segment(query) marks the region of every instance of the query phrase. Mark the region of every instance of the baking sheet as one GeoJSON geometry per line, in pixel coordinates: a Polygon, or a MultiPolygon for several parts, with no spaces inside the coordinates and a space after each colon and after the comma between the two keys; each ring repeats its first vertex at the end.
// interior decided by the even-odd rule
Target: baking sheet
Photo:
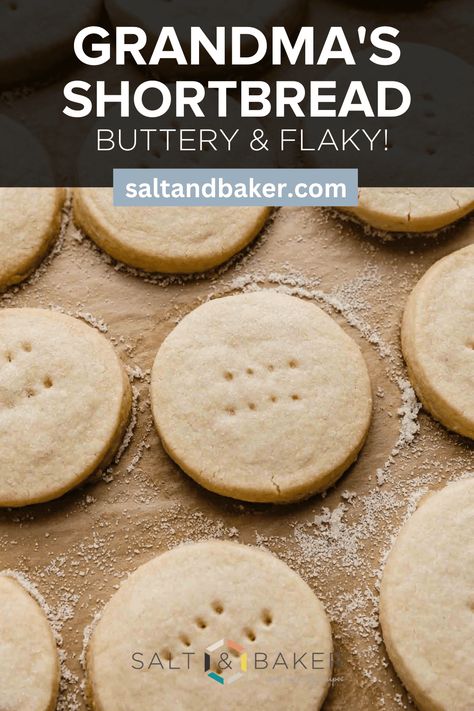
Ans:
{"type": "Polygon", "coordinates": [[[43,597],[61,642],[63,677],[59,710],[75,711],[86,708],[81,689],[84,677],[80,656],[93,619],[126,574],[159,553],[184,541],[214,537],[265,546],[301,574],[325,605],[332,622],[336,653],[333,684],[324,711],[412,708],[390,664],[381,641],[377,615],[378,584],[382,562],[395,532],[423,494],[474,470],[473,444],[448,432],[421,411],[408,382],[399,349],[399,324],[405,298],[423,272],[435,261],[450,252],[474,241],[474,222],[470,217],[438,236],[382,240],[330,211],[313,208],[284,208],[275,212],[265,231],[248,250],[221,269],[201,278],[147,277],[114,263],[78,232],[70,220],[54,252],[28,283],[3,295],[0,306],[30,306],[61,309],[96,325],[114,344],[129,369],[135,392],[135,410],[127,448],[119,462],[75,491],[50,504],[0,512],[0,567],[22,572],[43,597]],[[181,317],[207,299],[254,288],[278,288],[320,304],[358,342],[369,365],[374,392],[374,417],[368,440],[358,460],[325,496],[317,496],[300,504],[281,507],[240,503],[208,493],[183,474],[164,453],[151,423],[148,376],[157,348],[181,317]]]}

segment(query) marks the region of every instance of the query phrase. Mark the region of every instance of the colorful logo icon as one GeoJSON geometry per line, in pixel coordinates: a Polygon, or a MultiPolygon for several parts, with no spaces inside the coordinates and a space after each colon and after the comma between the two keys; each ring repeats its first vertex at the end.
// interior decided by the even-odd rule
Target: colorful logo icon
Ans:
{"type": "Polygon", "coordinates": [[[221,685],[235,683],[247,670],[247,654],[244,647],[231,640],[226,640],[222,639],[207,648],[204,655],[204,669],[207,676],[221,685]],[[239,666],[239,670],[225,679],[223,674],[227,670],[234,670],[233,663],[239,666]],[[223,649],[224,651],[218,652],[223,649]]]}

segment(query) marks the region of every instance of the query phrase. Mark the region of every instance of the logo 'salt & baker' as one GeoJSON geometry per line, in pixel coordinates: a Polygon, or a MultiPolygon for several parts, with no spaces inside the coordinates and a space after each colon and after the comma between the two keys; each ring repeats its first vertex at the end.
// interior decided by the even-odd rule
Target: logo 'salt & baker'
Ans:
{"type": "Polygon", "coordinates": [[[235,654],[236,659],[238,658],[240,670],[227,678],[227,684],[232,684],[242,677],[247,670],[247,654],[244,647],[231,640],[226,640],[222,639],[207,648],[204,654],[204,670],[208,677],[221,684],[225,684],[225,679],[223,673],[224,671],[233,669],[233,662],[230,657],[232,652],[235,654]],[[220,651],[217,661],[212,669],[212,660],[213,656],[217,651],[222,649],[231,651],[220,651]]]}

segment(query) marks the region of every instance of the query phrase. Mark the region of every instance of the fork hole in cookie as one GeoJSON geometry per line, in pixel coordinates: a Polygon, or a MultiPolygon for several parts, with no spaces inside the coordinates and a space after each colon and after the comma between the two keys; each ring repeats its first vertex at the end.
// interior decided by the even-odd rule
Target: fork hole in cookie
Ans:
{"type": "Polygon", "coordinates": [[[224,375],[224,378],[229,381],[233,380],[233,376],[232,372],[228,371],[226,371],[224,375]]]}
{"type": "Polygon", "coordinates": [[[249,403],[248,406],[250,410],[254,411],[256,408],[256,407],[255,403],[249,403]]]}
{"type": "Polygon", "coordinates": [[[275,395],[272,395],[270,398],[270,399],[272,403],[276,403],[278,399],[275,395]]]}
{"type": "Polygon", "coordinates": [[[254,631],[250,628],[246,628],[244,631],[245,634],[247,638],[250,642],[255,642],[256,640],[256,635],[254,631]]]}
{"type": "Polygon", "coordinates": [[[180,636],[180,640],[185,647],[190,647],[191,645],[191,641],[189,637],[186,635],[184,634],[180,636]]]}
{"type": "Polygon", "coordinates": [[[247,368],[246,373],[251,376],[252,375],[254,375],[254,370],[251,368],[247,368]]]}
{"type": "Polygon", "coordinates": [[[165,648],[162,652],[160,656],[161,656],[161,658],[169,662],[173,659],[173,656],[171,651],[169,648],[165,648]]]}
{"type": "Polygon", "coordinates": [[[22,344],[22,350],[26,352],[30,352],[32,351],[32,347],[31,343],[27,342],[23,343],[22,344]]]}
{"type": "Polygon", "coordinates": [[[300,396],[296,393],[291,395],[291,399],[294,401],[300,400],[300,396]]]}
{"type": "Polygon", "coordinates": [[[268,366],[267,364],[267,369],[269,372],[273,372],[275,369],[273,364],[269,364],[268,366]]]}
{"type": "Polygon", "coordinates": [[[230,406],[228,407],[227,407],[225,411],[228,415],[233,416],[236,414],[235,408],[234,408],[230,406]]]}
{"type": "Polygon", "coordinates": [[[34,388],[27,388],[25,391],[27,398],[31,398],[35,396],[36,394],[36,390],[35,392],[34,388]]]}
{"type": "Polygon", "coordinates": [[[196,626],[200,629],[205,629],[207,628],[207,624],[203,618],[197,618],[196,621],[196,626]]]}
{"type": "Polygon", "coordinates": [[[220,615],[223,614],[224,610],[223,604],[219,601],[214,601],[212,604],[212,608],[216,614],[220,615]]]}
{"type": "Polygon", "coordinates": [[[5,353],[5,357],[7,361],[7,362],[11,363],[13,361],[13,357],[10,351],[5,353]]]}
{"type": "Polygon", "coordinates": [[[264,625],[268,627],[269,626],[273,623],[273,617],[270,611],[266,609],[262,611],[261,618],[264,625]]]}
{"type": "Polygon", "coordinates": [[[292,369],[294,369],[298,367],[298,363],[295,359],[291,359],[290,361],[289,359],[288,366],[292,369]]]}
{"type": "Polygon", "coordinates": [[[46,376],[43,381],[43,384],[46,389],[49,389],[53,387],[53,383],[52,379],[48,376],[46,376]]]}

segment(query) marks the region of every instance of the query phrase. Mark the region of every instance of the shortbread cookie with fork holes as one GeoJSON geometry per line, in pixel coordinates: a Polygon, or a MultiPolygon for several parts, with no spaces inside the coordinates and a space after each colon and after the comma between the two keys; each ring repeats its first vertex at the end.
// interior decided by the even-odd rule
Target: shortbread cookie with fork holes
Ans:
{"type": "Polygon", "coordinates": [[[183,470],[204,487],[219,494],[248,501],[284,503],[304,498],[328,488],[355,460],[366,438],[371,418],[372,403],[370,382],[365,361],[357,344],[333,319],[313,303],[274,291],[265,290],[212,300],[188,314],[163,342],[156,357],[152,373],[152,408],[157,429],[166,451],[183,470]]]}
{"type": "Polygon", "coordinates": [[[47,501],[58,497],[82,482],[99,467],[109,462],[120,443],[128,420],[131,406],[131,389],[124,369],[112,346],[103,335],[82,321],[57,312],[31,308],[0,309],[0,506],[18,506],[47,501]]]}
{"type": "Polygon", "coordinates": [[[225,707],[233,711],[246,708],[264,711],[287,708],[291,697],[291,707],[300,711],[315,711],[321,708],[329,688],[332,666],[332,642],[330,626],[322,604],[303,580],[282,562],[268,552],[234,543],[218,541],[206,541],[181,546],[157,557],[139,568],[126,580],[105,607],[93,632],[87,655],[88,688],[95,711],[117,711],[117,698],[126,711],[156,711],[158,699],[160,711],[180,709],[203,711],[225,707]]]}

